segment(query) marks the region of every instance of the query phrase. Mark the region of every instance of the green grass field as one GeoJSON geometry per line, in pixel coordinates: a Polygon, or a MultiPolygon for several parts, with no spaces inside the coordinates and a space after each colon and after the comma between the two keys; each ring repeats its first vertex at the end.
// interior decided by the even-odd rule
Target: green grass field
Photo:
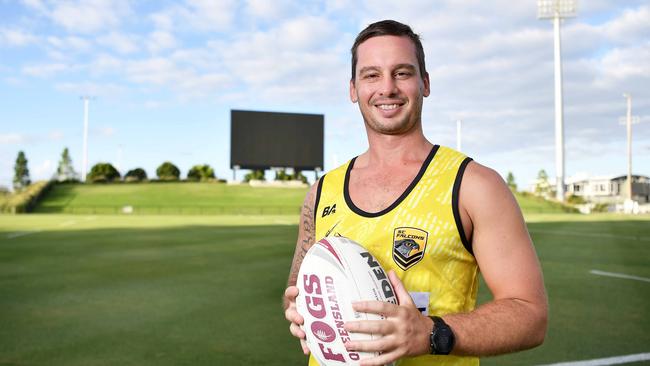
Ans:
{"type": "Polygon", "coordinates": [[[134,213],[143,214],[275,214],[298,215],[307,189],[285,188],[255,188],[245,185],[228,185],[221,183],[207,183],[170,182],[166,183],[96,184],[62,184],[54,185],[51,190],[35,209],[37,213],[112,214],[122,212],[123,206],[132,206],[134,213]]]}
{"type": "MultiPolygon", "coordinates": [[[[297,215],[274,216],[100,215],[36,214],[0,217],[0,365],[305,365],[296,340],[291,338],[280,306],[297,231],[297,215]]],[[[527,218],[543,267],[550,300],[550,327],[545,344],[535,350],[483,360],[482,365],[531,365],[650,352],[650,282],[597,276],[591,270],[621,273],[650,278],[650,218],[629,218],[621,216],[588,216],[557,214],[528,214],[527,218]]],[[[488,292],[482,287],[479,297],[481,302],[488,300],[488,292]]]]}
{"type": "MultiPolygon", "coordinates": [[[[110,184],[62,184],[54,185],[46,196],[39,203],[34,212],[39,213],[115,214],[121,213],[124,206],[131,206],[136,214],[298,214],[307,189],[283,188],[255,188],[245,185],[230,185],[215,183],[173,183],[110,184]]],[[[561,205],[528,195],[517,194],[516,198],[524,212],[537,213],[560,213],[564,211],[561,205]]]]}

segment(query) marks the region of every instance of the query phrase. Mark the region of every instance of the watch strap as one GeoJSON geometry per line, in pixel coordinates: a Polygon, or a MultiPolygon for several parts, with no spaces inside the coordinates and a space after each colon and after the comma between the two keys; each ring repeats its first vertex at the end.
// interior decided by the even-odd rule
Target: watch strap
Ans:
{"type": "Polygon", "coordinates": [[[436,355],[448,355],[453,349],[455,342],[455,336],[450,326],[440,317],[436,316],[432,316],[431,318],[434,324],[430,334],[430,345],[431,349],[430,353],[436,355]]]}

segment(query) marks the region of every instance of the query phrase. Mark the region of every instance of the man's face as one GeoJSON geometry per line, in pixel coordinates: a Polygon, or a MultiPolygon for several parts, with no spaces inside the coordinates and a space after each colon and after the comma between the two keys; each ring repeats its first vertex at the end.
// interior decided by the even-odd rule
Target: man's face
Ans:
{"type": "Polygon", "coordinates": [[[374,131],[384,134],[396,135],[408,132],[421,121],[422,99],[430,94],[428,75],[420,76],[414,43],[409,38],[394,36],[377,36],[369,39],[360,44],[357,49],[357,61],[355,78],[350,84],[350,97],[353,102],[358,102],[362,115],[367,126],[374,131]]]}

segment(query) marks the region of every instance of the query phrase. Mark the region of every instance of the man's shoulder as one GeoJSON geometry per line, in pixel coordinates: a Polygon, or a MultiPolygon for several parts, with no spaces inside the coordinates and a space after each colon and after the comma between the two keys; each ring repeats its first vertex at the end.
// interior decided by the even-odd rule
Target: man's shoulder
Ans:
{"type": "Polygon", "coordinates": [[[466,210],[471,211],[478,209],[483,210],[492,208],[497,209],[505,204],[517,204],[510,190],[501,175],[495,170],[471,160],[466,167],[461,188],[461,204],[466,210]]]}

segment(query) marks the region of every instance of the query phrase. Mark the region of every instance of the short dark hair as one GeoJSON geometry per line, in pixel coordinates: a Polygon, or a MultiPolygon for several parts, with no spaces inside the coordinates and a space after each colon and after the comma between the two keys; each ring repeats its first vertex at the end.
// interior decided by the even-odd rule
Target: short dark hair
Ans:
{"type": "Polygon", "coordinates": [[[356,73],[356,66],[358,58],[357,53],[358,46],[365,41],[373,37],[390,35],[393,36],[404,36],[409,38],[414,43],[416,50],[416,56],[418,63],[420,73],[422,78],[426,76],[425,57],[423,47],[418,34],[414,33],[412,29],[407,25],[393,20],[383,20],[371,24],[359,33],[351,49],[352,59],[351,65],[352,69],[351,78],[354,81],[356,73]]]}

